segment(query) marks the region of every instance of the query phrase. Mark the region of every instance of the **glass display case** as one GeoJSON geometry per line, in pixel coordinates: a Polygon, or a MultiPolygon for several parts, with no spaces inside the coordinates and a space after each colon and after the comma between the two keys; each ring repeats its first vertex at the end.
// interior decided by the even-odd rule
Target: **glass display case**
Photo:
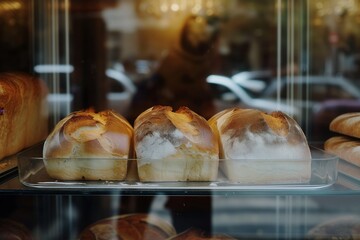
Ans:
{"type": "MultiPolygon", "coordinates": [[[[193,237],[204,239],[360,239],[360,166],[326,150],[323,143],[338,134],[330,130],[330,124],[339,115],[360,111],[360,0],[140,0],[0,0],[0,144],[0,239],[189,239],[193,237]],[[112,110],[133,125],[145,110],[157,105],[170,106],[175,110],[185,106],[206,120],[226,109],[256,109],[266,113],[279,111],[292,118],[304,134],[311,158],[300,172],[307,171],[307,177],[290,182],[244,182],[231,180],[224,169],[237,171],[249,166],[229,164],[229,159],[220,159],[217,177],[209,181],[140,181],[136,174],[136,166],[140,161],[133,156],[126,164],[135,175],[128,174],[126,179],[116,180],[59,179],[49,174],[44,149],[44,141],[60,122],[74,112],[112,110]],[[16,117],[5,119],[17,109],[2,94],[7,91],[1,84],[11,79],[38,79],[41,83],[36,89],[44,89],[44,103],[26,107],[46,118],[46,125],[38,118],[30,120],[32,115],[21,115],[19,123],[16,117]],[[13,142],[39,131],[44,128],[48,131],[45,135],[11,152],[13,142]],[[12,128],[11,121],[23,127],[12,128]]],[[[273,171],[276,176],[297,175],[292,164],[307,160],[297,156],[290,160],[272,156],[264,148],[260,159],[248,159],[241,153],[234,159],[265,168],[250,176],[256,180],[273,171]]],[[[31,104],[32,97],[24,97],[20,104],[31,104]]],[[[68,157],[61,160],[59,164],[80,159],[68,157]]],[[[31,90],[26,86],[20,95],[31,90]]],[[[64,172],[71,172],[72,168],[68,165],[64,172]]],[[[190,164],[185,156],[183,160],[185,165],[190,164]]],[[[264,143],[260,141],[252,144],[259,146],[264,143]]],[[[282,150],[293,156],[295,152],[282,150]]],[[[107,165],[107,159],[98,165],[107,165]]],[[[357,136],[350,139],[356,143],[357,136]]],[[[171,151],[165,147],[161,151],[171,151]]]]}

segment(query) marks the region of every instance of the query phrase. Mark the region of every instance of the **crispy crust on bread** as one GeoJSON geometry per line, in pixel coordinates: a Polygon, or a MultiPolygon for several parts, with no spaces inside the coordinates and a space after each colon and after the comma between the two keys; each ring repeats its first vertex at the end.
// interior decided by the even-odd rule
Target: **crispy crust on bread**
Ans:
{"type": "Polygon", "coordinates": [[[30,75],[19,73],[0,73],[0,147],[0,159],[4,157],[15,153],[25,148],[35,144],[45,139],[48,132],[48,111],[46,97],[48,92],[45,83],[39,79],[30,75]]]}
{"type": "Polygon", "coordinates": [[[360,167],[360,142],[353,138],[351,138],[344,136],[334,136],[336,137],[332,137],[325,141],[324,146],[324,150],[332,154],[336,155],[342,159],[360,167]]]}
{"type": "Polygon", "coordinates": [[[345,135],[354,137],[359,138],[360,138],[360,112],[353,112],[351,113],[347,113],[340,115],[331,121],[329,128],[331,131],[345,135]]]}

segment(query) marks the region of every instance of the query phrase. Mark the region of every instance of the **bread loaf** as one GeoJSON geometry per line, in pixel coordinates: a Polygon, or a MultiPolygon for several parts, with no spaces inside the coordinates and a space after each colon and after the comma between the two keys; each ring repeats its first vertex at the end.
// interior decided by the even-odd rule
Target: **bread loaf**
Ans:
{"type": "Polygon", "coordinates": [[[43,150],[44,163],[47,171],[50,176],[56,179],[67,180],[122,180],[126,177],[127,169],[127,160],[131,154],[133,131],[132,127],[124,117],[110,110],[100,112],[96,113],[92,110],[85,110],[72,113],[60,121],[49,135],[44,143],[43,150]]]}
{"type": "Polygon", "coordinates": [[[305,183],[309,181],[311,173],[311,155],[307,140],[302,130],[296,122],[292,118],[281,112],[274,112],[269,114],[253,109],[248,109],[232,108],[220,112],[209,119],[209,124],[218,137],[220,144],[220,157],[226,160],[221,161],[221,167],[231,181],[242,183],[266,184],[270,183],[274,184],[281,183],[305,183]]]}
{"type": "Polygon", "coordinates": [[[217,140],[206,120],[186,107],[181,107],[175,113],[170,106],[155,106],[141,113],[136,119],[134,125],[134,140],[135,150],[138,161],[138,168],[139,176],[141,181],[211,181],[216,180],[218,169],[218,155],[219,153],[217,140]]]}
{"type": "Polygon", "coordinates": [[[330,130],[334,132],[358,138],[360,138],[360,112],[351,112],[353,113],[348,113],[342,114],[337,117],[331,121],[330,126],[330,130]]]}
{"type": "Polygon", "coordinates": [[[344,136],[335,136],[325,141],[324,146],[324,150],[332,154],[336,155],[342,159],[355,165],[360,167],[360,141],[355,140],[355,139],[344,136]]]}
{"type": "Polygon", "coordinates": [[[47,89],[45,84],[39,79],[29,75],[20,73],[1,73],[0,78],[0,158],[16,153],[21,150],[37,143],[45,139],[48,132],[48,113],[46,97],[47,95],[47,89]]]}
{"type": "Polygon", "coordinates": [[[172,236],[176,234],[176,232],[172,225],[163,219],[160,218],[155,215],[147,214],[131,214],[127,215],[122,215],[104,219],[102,219],[88,226],[80,233],[79,240],[96,240],[119,239],[144,240],[146,239],[151,240],[158,240],[167,239],[172,236]]]}

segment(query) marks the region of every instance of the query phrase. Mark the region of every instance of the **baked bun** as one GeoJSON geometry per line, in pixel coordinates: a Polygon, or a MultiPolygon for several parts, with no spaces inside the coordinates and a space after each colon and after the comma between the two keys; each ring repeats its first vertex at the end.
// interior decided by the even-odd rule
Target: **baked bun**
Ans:
{"type": "Polygon", "coordinates": [[[8,219],[4,218],[6,219],[0,219],[0,239],[9,240],[15,240],[19,239],[24,240],[31,240],[33,239],[31,231],[24,225],[22,223],[12,220],[8,219]]]}
{"type": "Polygon", "coordinates": [[[360,112],[353,112],[351,113],[347,113],[340,115],[331,121],[330,125],[329,127],[331,131],[353,137],[360,138],[360,112]]]}
{"type": "Polygon", "coordinates": [[[224,234],[209,234],[202,230],[194,228],[191,228],[175,236],[168,239],[169,240],[234,240],[236,239],[232,237],[224,234]]]}
{"type": "Polygon", "coordinates": [[[219,151],[217,139],[210,127],[205,119],[186,107],[181,107],[175,113],[170,106],[154,106],[140,114],[136,119],[134,125],[134,146],[138,162],[138,170],[140,181],[213,181],[217,179],[219,151]]]}
{"type": "Polygon", "coordinates": [[[306,239],[322,240],[335,239],[360,239],[360,220],[358,216],[353,216],[340,216],[321,223],[310,229],[307,235],[306,239]]]}
{"type": "Polygon", "coordinates": [[[355,165],[360,167],[360,141],[356,140],[353,138],[348,137],[344,136],[335,136],[325,141],[324,145],[324,149],[325,151],[338,156],[342,159],[355,165]]]}
{"type": "Polygon", "coordinates": [[[127,169],[127,160],[131,155],[131,148],[133,133],[133,129],[126,119],[111,110],[104,111],[96,113],[92,110],[73,112],[60,121],[45,141],[43,148],[43,156],[46,169],[49,175],[53,178],[63,180],[122,180],[126,177],[127,169]]]}
{"type": "Polygon", "coordinates": [[[33,76],[21,73],[1,73],[0,78],[0,158],[14,154],[27,147],[31,146],[44,140],[48,133],[48,118],[47,95],[48,91],[44,82],[33,76]]]}
{"type": "Polygon", "coordinates": [[[80,233],[79,240],[98,240],[117,239],[140,240],[144,240],[146,239],[151,240],[155,239],[158,240],[167,239],[172,236],[177,234],[174,227],[169,223],[163,219],[151,214],[131,214],[127,215],[122,215],[104,219],[102,219],[88,226],[80,233]]]}
{"type": "Polygon", "coordinates": [[[311,153],[305,135],[295,120],[281,112],[273,112],[269,114],[253,109],[247,109],[234,108],[224,110],[213,116],[208,122],[219,139],[220,145],[220,157],[226,160],[221,161],[221,166],[230,180],[234,182],[245,183],[263,184],[267,183],[271,184],[284,183],[305,183],[309,181],[311,173],[311,153]]]}

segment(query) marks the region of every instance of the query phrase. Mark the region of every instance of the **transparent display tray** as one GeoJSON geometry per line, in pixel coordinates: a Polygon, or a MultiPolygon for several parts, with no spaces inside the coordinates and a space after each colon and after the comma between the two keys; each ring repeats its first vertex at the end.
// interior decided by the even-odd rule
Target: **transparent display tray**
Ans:
{"type": "MultiPolygon", "coordinates": [[[[332,185],[336,182],[338,176],[337,167],[339,160],[337,156],[331,155],[326,153],[320,149],[310,147],[312,156],[311,163],[308,167],[309,172],[306,180],[299,178],[299,181],[287,182],[274,182],[270,183],[265,180],[259,183],[233,181],[229,179],[223,170],[225,165],[231,160],[220,160],[216,179],[209,181],[140,181],[138,176],[136,164],[141,163],[137,159],[128,160],[128,173],[125,179],[116,181],[112,180],[60,180],[50,177],[44,164],[44,160],[41,156],[42,150],[42,145],[40,144],[18,154],[18,165],[19,179],[22,184],[30,188],[47,189],[63,189],[70,190],[74,189],[111,190],[124,190],[129,191],[136,190],[147,191],[175,190],[188,191],[220,191],[224,190],[228,191],[247,190],[245,191],[260,190],[278,190],[295,191],[302,190],[306,191],[326,188],[332,185]]],[[[232,166],[240,167],[245,164],[248,170],[255,168],[254,174],[260,174],[257,176],[252,176],[253,179],[261,178],[261,174],[269,174],[269,166],[271,166],[270,170],[277,176],[283,175],[281,171],[284,173],[289,169],[296,169],[297,165],[305,163],[302,159],[289,161],[283,160],[259,160],[239,159],[234,161],[232,166]],[[268,166],[263,169],[258,166],[268,166]]],[[[81,161],[95,161],[100,159],[81,159],[81,161]]],[[[63,159],[63,161],[76,161],[80,159],[63,159]]],[[[118,159],[114,161],[127,161],[123,159],[118,159]]],[[[100,160],[105,161],[108,159],[101,159],[100,160]]]]}
{"type": "Polygon", "coordinates": [[[341,159],[340,158],[338,165],[338,172],[350,178],[359,182],[360,182],[360,167],[353,164],[345,160],[341,159]]]}

